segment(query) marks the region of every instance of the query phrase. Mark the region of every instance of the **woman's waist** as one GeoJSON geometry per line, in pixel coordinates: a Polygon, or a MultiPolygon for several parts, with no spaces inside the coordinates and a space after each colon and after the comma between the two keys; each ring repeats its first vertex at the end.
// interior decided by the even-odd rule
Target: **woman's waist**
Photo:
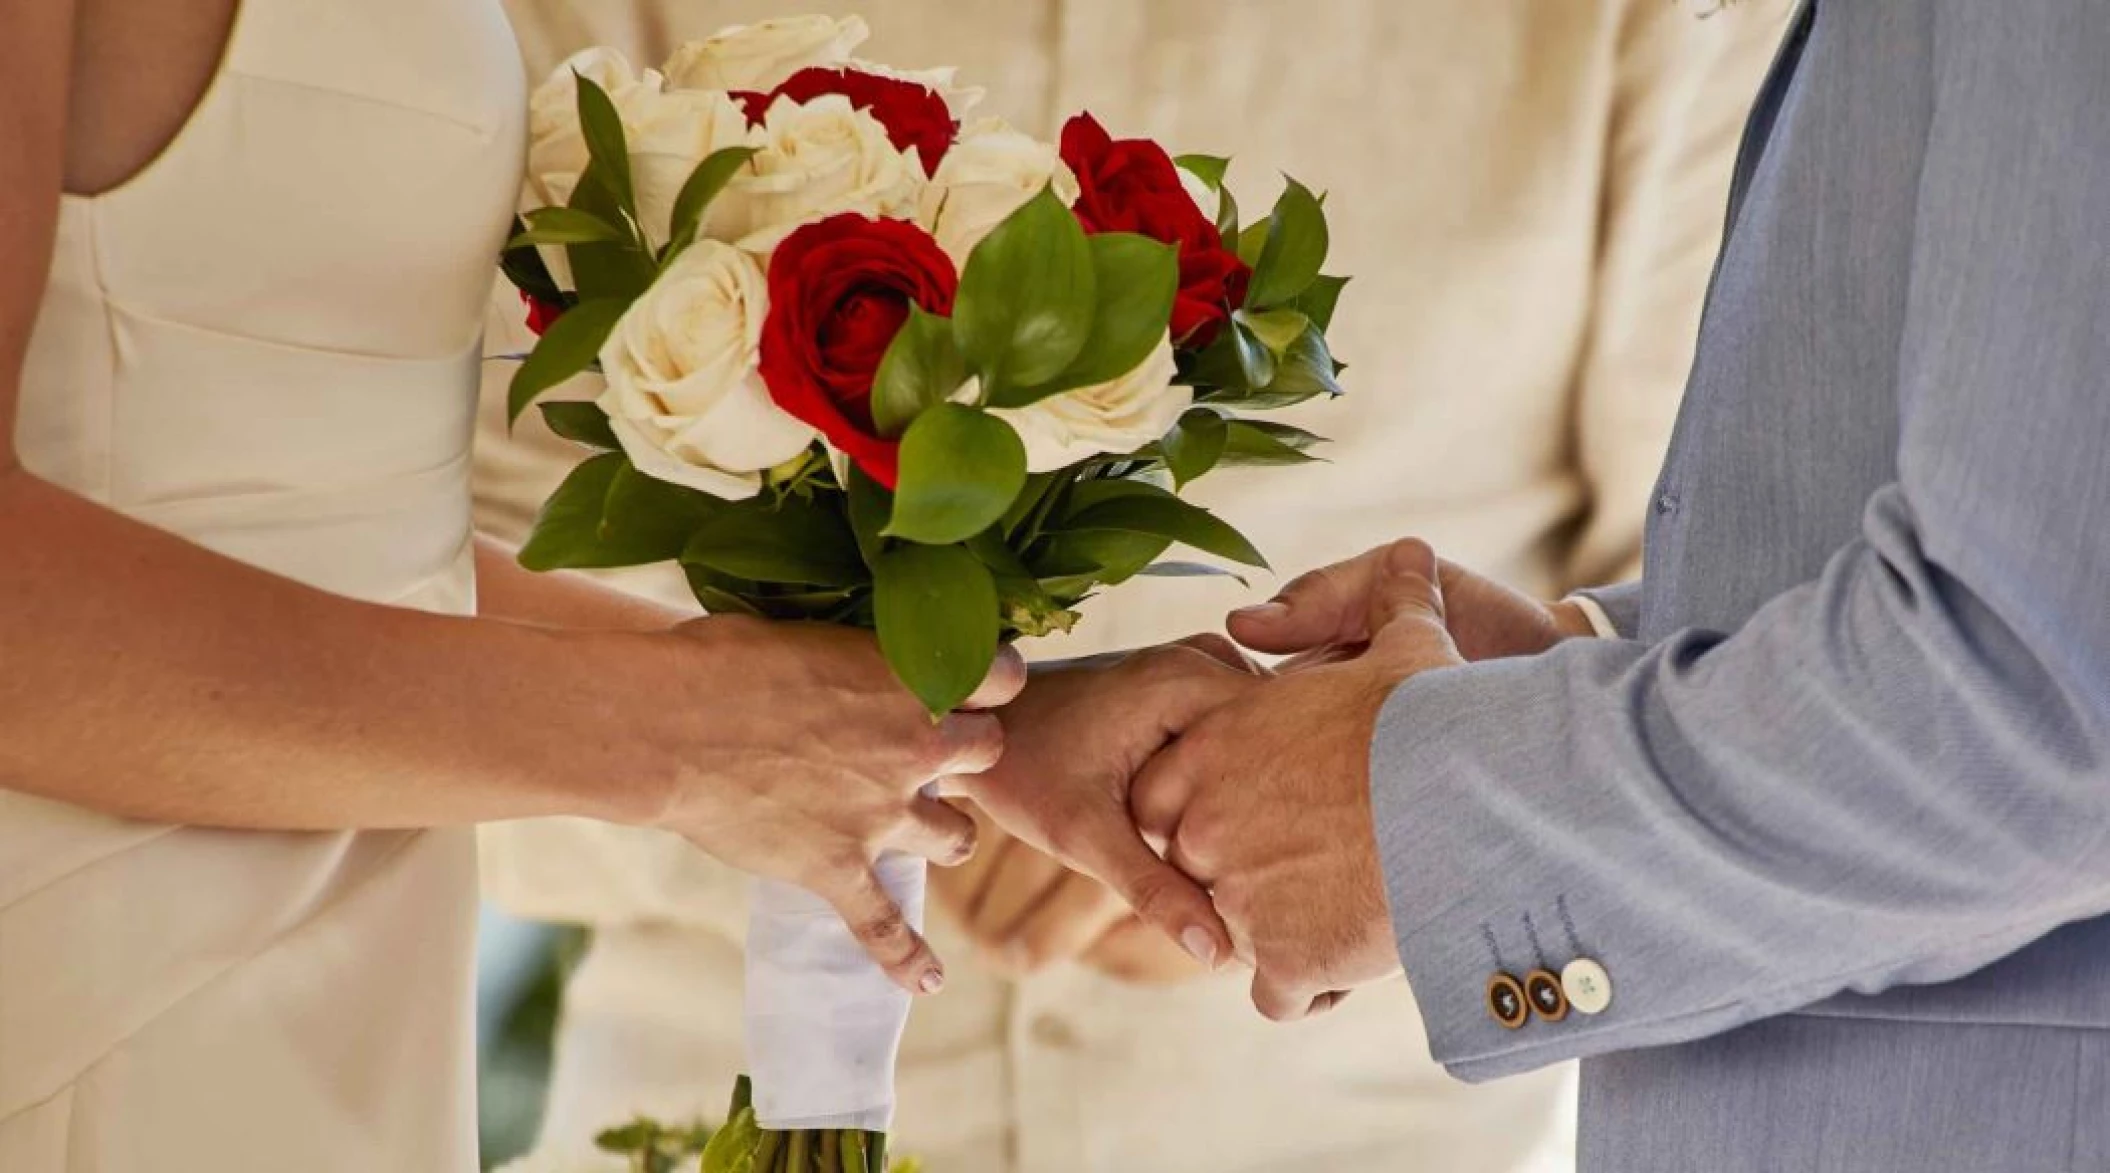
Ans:
{"type": "Polygon", "coordinates": [[[455,976],[466,991],[474,905],[473,841],[466,831],[267,833],[164,826],[112,818],[65,804],[0,790],[0,1118],[52,1094],[148,1025],[201,998],[238,996],[311,1002],[317,1021],[331,1017],[330,1002],[358,995],[384,976],[408,996],[443,997],[455,976]],[[227,975],[247,971],[238,995],[227,975]]]}

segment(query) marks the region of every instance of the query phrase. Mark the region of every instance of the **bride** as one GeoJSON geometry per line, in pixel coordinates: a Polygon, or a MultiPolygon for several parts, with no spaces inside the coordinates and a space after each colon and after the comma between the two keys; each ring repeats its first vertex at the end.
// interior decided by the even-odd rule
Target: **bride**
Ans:
{"type": "MultiPolygon", "coordinates": [[[[861,634],[726,618],[684,623],[581,582],[530,577],[470,532],[467,475],[483,309],[522,167],[525,100],[517,53],[497,0],[0,0],[0,462],[0,1168],[12,1173],[259,1170],[461,1171],[475,1167],[470,1027],[473,822],[558,813],[665,827],[732,865],[806,885],[829,899],[898,983],[929,992],[943,971],[874,880],[869,862],[884,848],[954,863],[972,847],[969,819],[916,792],[930,778],[992,765],[1002,736],[986,713],[930,724],[861,634]]],[[[1003,702],[1023,681],[1015,660],[983,687],[976,708],[1003,702]]]]}

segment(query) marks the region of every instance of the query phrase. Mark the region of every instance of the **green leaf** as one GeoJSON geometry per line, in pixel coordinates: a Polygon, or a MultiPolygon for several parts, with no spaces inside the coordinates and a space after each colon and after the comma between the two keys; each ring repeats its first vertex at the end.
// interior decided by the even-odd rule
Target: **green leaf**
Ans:
{"type": "MultiPolygon", "coordinates": [[[[1246,227],[1236,235],[1235,251],[1241,260],[1249,266],[1257,265],[1270,233],[1272,224],[1270,219],[1264,218],[1246,227]]],[[[1251,296],[1250,287],[1246,304],[1257,304],[1251,296]]]]}
{"type": "Polygon", "coordinates": [[[634,220],[636,211],[626,135],[618,111],[605,90],[575,70],[578,117],[592,163],[591,178],[604,186],[620,208],[634,220]]]}
{"type": "Polygon", "coordinates": [[[1056,599],[1074,601],[1099,585],[1123,583],[1165,553],[1172,539],[1149,534],[1116,530],[1095,530],[1051,534],[1036,550],[1031,564],[1043,587],[1056,599]]]}
{"type": "Polygon", "coordinates": [[[627,307],[625,303],[609,298],[580,303],[557,319],[545,333],[511,380],[508,399],[508,419],[513,422],[538,395],[590,368],[627,307]]]}
{"type": "Polygon", "coordinates": [[[1304,314],[1322,333],[1330,328],[1341,292],[1351,278],[1320,274],[1289,306],[1304,314]]]}
{"type": "Polygon", "coordinates": [[[1227,441],[1221,462],[1225,465],[1288,465],[1315,462],[1318,458],[1307,453],[1309,448],[1324,441],[1308,431],[1284,425],[1246,420],[1230,420],[1227,425],[1227,441]]]}
{"type": "Polygon", "coordinates": [[[1096,294],[1092,248],[1073,214],[1046,188],[986,236],[968,258],[955,301],[953,322],[959,349],[991,402],[1000,402],[1007,386],[1044,384],[1060,375],[1083,351],[1093,325],[1096,294]]]}
{"type": "Polygon", "coordinates": [[[1206,577],[1230,578],[1245,586],[1251,586],[1246,577],[1222,567],[1206,563],[1187,561],[1167,561],[1152,563],[1136,573],[1138,577],[1181,578],[1206,577]]]}
{"type": "Polygon", "coordinates": [[[1059,393],[1108,382],[1134,371],[1166,337],[1179,284],[1177,249],[1137,234],[1109,233],[1088,237],[1097,294],[1088,341],[1074,361],[1053,379],[1032,387],[1006,386],[989,400],[994,406],[1021,407],[1059,393]]]}
{"type": "Polygon", "coordinates": [[[774,503],[761,496],[721,509],[694,529],[680,556],[682,562],[751,581],[837,588],[854,587],[867,581],[867,570],[849,520],[827,499],[809,500],[789,495],[774,503]]]}
{"type": "Polygon", "coordinates": [[[1231,355],[1237,366],[1241,382],[1248,387],[1265,387],[1276,378],[1277,360],[1273,352],[1244,323],[1235,321],[1220,334],[1229,341],[1231,355]]]}
{"type": "Polygon", "coordinates": [[[683,564],[682,568],[688,581],[693,595],[706,612],[713,615],[736,614],[760,617],[764,612],[744,595],[727,576],[695,564],[683,564]]]}
{"type": "Polygon", "coordinates": [[[1230,161],[1228,158],[1201,154],[1184,154],[1173,159],[1176,165],[1199,178],[1213,191],[1221,191],[1230,161]]]}
{"type": "Polygon", "coordinates": [[[1285,405],[1315,397],[1321,394],[1338,397],[1344,393],[1335,378],[1336,367],[1323,336],[1315,327],[1305,331],[1283,356],[1273,380],[1265,386],[1265,393],[1274,401],[1285,405]]]}
{"type": "MultiPolygon", "coordinates": [[[[501,254],[500,267],[506,278],[520,291],[547,303],[568,306],[572,300],[555,282],[539,249],[509,249],[501,254]]],[[[515,236],[527,230],[525,221],[516,216],[513,226],[515,236]]]]}
{"type": "Polygon", "coordinates": [[[1228,439],[1228,425],[1221,415],[1208,409],[1194,409],[1185,413],[1162,441],[1165,464],[1178,487],[1184,487],[1213,469],[1224,455],[1228,439]]]}
{"type": "Polygon", "coordinates": [[[702,1152],[700,1173],[756,1173],[754,1166],[755,1156],[761,1140],[761,1130],[752,1107],[742,1106],[712,1138],[702,1152]]]}
{"type": "Polygon", "coordinates": [[[696,238],[708,206],[758,151],[759,147],[727,147],[713,152],[700,162],[685,182],[674,203],[671,215],[671,246],[667,253],[671,257],[696,238]]]}
{"type": "Polygon", "coordinates": [[[594,403],[579,401],[542,402],[539,407],[546,424],[554,434],[577,443],[606,451],[620,450],[620,444],[611,427],[606,413],[594,403]]]}
{"type": "Polygon", "coordinates": [[[1030,544],[1038,535],[1038,525],[1072,474],[1056,472],[1029,475],[1026,485],[1000,521],[1004,534],[1022,544],[1030,544]]]}
{"type": "Polygon", "coordinates": [[[1285,308],[1260,312],[1237,311],[1234,315],[1235,320],[1244,325],[1269,352],[1279,358],[1311,324],[1307,316],[1297,310],[1285,308]]]}
{"type": "Polygon", "coordinates": [[[1268,220],[1272,225],[1257,259],[1249,287],[1247,305],[1261,309],[1272,308],[1292,300],[1309,287],[1320,272],[1329,249],[1329,230],[1320,202],[1308,188],[1290,177],[1268,220]]]}
{"type": "Polygon", "coordinates": [[[845,487],[848,519],[862,557],[868,566],[874,562],[885,547],[884,531],[893,510],[893,494],[853,463],[850,468],[848,482],[845,487]]]}
{"type": "Polygon", "coordinates": [[[569,207],[545,207],[526,214],[527,229],[515,235],[505,247],[508,251],[539,245],[563,245],[593,243],[627,243],[631,238],[627,231],[589,212],[569,207]]]}
{"type": "Polygon", "coordinates": [[[1111,530],[1164,537],[1243,564],[1265,568],[1266,561],[1243,535],[1204,509],[1184,501],[1161,489],[1153,493],[1125,496],[1096,504],[1066,519],[1063,528],[1067,531],[1111,530]]]}
{"type": "MultiPolygon", "coordinates": [[[[574,244],[565,248],[577,292],[582,300],[613,298],[629,301],[641,296],[653,282],[658,269],[635,236],[620,244],[574,244]]],[[[599,166],[590,162],[574,191],[569,207],[592,214],[608,223],[628,224],[623,208],[595,177],[599,166]]]]}
{"type": "Polygon", "coordinates": [[[952,322],[910,304],[909,315],[887,349],[875,374],[870,402],[874,422],[882,436],[899,437],[923,411],[946,400],[966,382],[965,364],[954,342],[952,322]]]}
{"type": "Polygon", "coordinates": [[[886,551],[873,567],[875,616],[881,650],[898,677],[935,717],[950,711],[967,699],[985,678],[995,658],[999,641],[998,596],[990,571],[962,547],[903,544],[886,551]]]}
{"type": "Polygon", "coordinates": [[[533,571],[637,566],[670,560],[679,555],[689,533],[719,508],[719,502],[705,494],[662,482],[638,472],[620,453],[604,453],[578,465],[547,501],[518,557],[520,564],[533,571]]]}
{"type": "Polygon", "coordinates": [[[1239,218],[1240,210],[1231,190],[1227,186],[1218,190],[1220,205],[1216,218],[1216,225],[1222,238],[1235,243],[1240,236],[1239,218]]]}
{"type": "Polygon", "coordinates": [[[884,534],[930,545],[945,545],[966,540],[1001,519],[1024,487],[1026,476],[1025,446],[1009,425],[986,412],[953,404],[939,404],[919,416],[903,437],[900,453],[901,470],[892,518],[884,534]]]}

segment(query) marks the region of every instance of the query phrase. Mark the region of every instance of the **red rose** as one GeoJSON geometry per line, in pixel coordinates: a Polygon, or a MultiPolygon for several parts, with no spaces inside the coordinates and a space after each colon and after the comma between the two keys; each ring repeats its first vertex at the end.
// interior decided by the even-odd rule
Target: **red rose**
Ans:
{"type": "Polygon", "coordinates": [[[1073,210],[1088,233],[1131,232],[1179,247],[1180,284],[1170,324],[1174,340],[1195,348],[1207,344],[1233,311],[1243,304],[1251,269],[1224,247],[1220,232],[1195,204],[1181,180],[1174,161],[1158,143],[1145,139],[1116,140],[1089,114],[1076,115],[1065,125],[1061,138],[1060,156],[1076,175],[1081,191],[1073,210]]]}
{"type": "Polygon", "coordinates": [[[566,311],[568,307],[560,303],[549,302],[522,291],[520,296],[528,311],[526,321],[527,328],[538,337],[542,336],[566,311]]]}
{"type": "Polygon", "coordinates": [[[876,369],[913,304],[929,313],[950,316],[958,278],[952,262],[927,233],[910,223],[847,213],[796,229],[773,253],[768,272],[770,305],[761,340],[759,368],[773,399],[790,414],[815,428],[878,482],[891,489],[898,481],[898,440],[878,435],[869,406],[876,369]]]}
{"type": "Polygon", "coordinates": [[[933,89],[914,82],[847,69],[810,67],[795,73],[768,94],[745,90],[732,95],[742,106],[752,124],[760,124],[776,98],[785,97],[802,104],[825,94],[842,94],[854,108],[868,112],[883,126],[896,150],[917,152],[927,175],[933,174],[957,137],[960,127],[943,97],[933,89]]]}

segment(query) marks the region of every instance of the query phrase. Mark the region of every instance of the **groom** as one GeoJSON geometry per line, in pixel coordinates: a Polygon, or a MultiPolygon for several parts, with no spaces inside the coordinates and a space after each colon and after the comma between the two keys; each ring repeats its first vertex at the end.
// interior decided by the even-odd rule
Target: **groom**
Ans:
{"type": "Polygon", "coordinates": [[[1011,717],[1059,752],[1017,754],[969,792],[1015,830],[1107,881],[1200,955],[1254,964],[1253,999],[1272,1018],[1298,1018],[1405,966],[1439,1060],[1474,1081],[1584,1055],[1585,1171],[2036,1173],[2110,1169],[2110,12],[2100,0],[1817,0],[1801,13],[1751,121],[1688,397],[1652,510],[1646,580],[1547,607],[1520,599],[1406,541],[1296,582],[1276,603],[1233,617],[1232,633],[1253,649],[1308,656],[1273,679],[1239,672],[1227,656],[1172,652],[1035,686],[1011,717]],[[1215,900],[1148,851],[1137,827],[1215,900]]]}

